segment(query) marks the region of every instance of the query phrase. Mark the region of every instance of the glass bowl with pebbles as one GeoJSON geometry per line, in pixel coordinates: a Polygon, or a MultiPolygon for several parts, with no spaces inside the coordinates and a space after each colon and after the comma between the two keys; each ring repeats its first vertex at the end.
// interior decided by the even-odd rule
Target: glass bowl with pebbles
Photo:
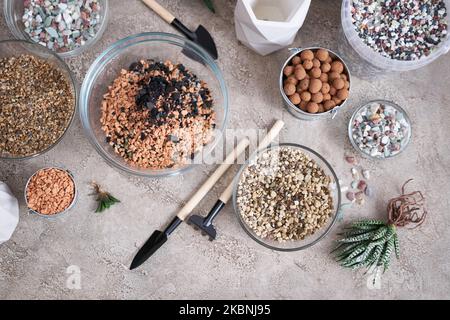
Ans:
{"type": "Polygon", "coordinates": [[[337,54],[328,49],[317,47],[299,48],[292,49],[293,53],[286,61],[280,73],[279,84],[282,97],[289,112],[297,118],[305,120],[313,120],[329,118],[334,118],[338,111],[343,108],[350,94],[351,80],[347,65],[337,54]]]}
{"type": "Polygon", "coordinates": [[[241,168],[235,180],[233,199],[235,211],[242,227],[251,238],[260,244],[270,249],[282,251],[294,251],[307,248],[315,244],[328,234],[336,220],[341,201],[341,194],[338,179],[332,167],[320,154],[309,148],[295,144],[286,143],[272,146],[251,157],[250,161],[241,168]]]}
{"type": "Polygon", "coordinates": [[[220,70],[214,61],[206,51],[191,41],[179,36],[165,33],[142,33],[125,38],[115,43],[98,57],[89,70],[83,83],[80,95],[80,115],[83,126],[91,143],[103,158],[111,165],[127,173],[149,177],[156,177],[179,174],[200,163],[208,156],[220,140],[226,124],[228,109],[228,98],[226,85],[220,70]]]}
{"type": "Polygon", "coordinates": [[[341,8],[342,34],[342,41],[339,41],[339,49],[351,64],[352,71],[363,77],[369,77],[384,72],[413,70],[425,66],[450,50],[450,37],[448,32],[450,0],[388,0],[384,1],[370,0],[343,0],[341,8]]]}
{"type": "Polygon", "coordinates": [[[77,188],[73,174],[68,170],[57,167],[49,167],[38,170],[30,177],[25,188],[25,200],[29,213],[48,218],[58,216],[69,211],[75,205],[77,197],[77,188]]]}
{"type": "Polygon", "coordinates": [[[68,58],[76,56],[92,46],[100,39],[106,28],[109,14],[108,0],[4,0],[4,13],[7,24],[13,35],[18,39],[29,40],[33,42],[38,43],[57,53],[64,58],[68,58]]]}
{"type": "Polygon", "coordinates": [[[27,159],[43,154],[51,149],[60,142],[73,121],[77,102],[77,86],[73,75],[68,67],[61,58],[51,51],[37,44],[22,40],[6,40],[0,42],[0,159],[10,160],[27,159]]]}
{"type": "Polygon", "coordinates": [[[350,141],[354,148],[364,156],[376,159],[384,159],[393,157],[401,153],[408,145],[412,134],[411,123],[409,118],[405,110],[393,102],[384,100],[373,100],[358,108],[353,114],[349,122],[348,133],[350,141]]]}

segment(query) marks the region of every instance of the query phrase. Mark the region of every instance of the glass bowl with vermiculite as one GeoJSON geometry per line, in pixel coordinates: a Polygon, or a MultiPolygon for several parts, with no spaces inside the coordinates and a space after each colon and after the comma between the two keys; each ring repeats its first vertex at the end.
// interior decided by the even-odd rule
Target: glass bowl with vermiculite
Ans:
{"type": "Polygon", "coordinates": [[[227,121],[228,107],[228,99],[227,88],[221,72],[212,57],[202,48],[188,39],[168,33],[141,33],[120,40],[112,45],[97,58],[88,71],[81,89],[79,106],[81,121],[90,142],[107,163],[127,173],[147,177],[159,177],[183,173],[209,156],[221,139],[227,121]]]}
{"type": "Polygon", "coordinates": [[[349,139],[353,147],[364,157],[375,159],[387,159],[397,156],[405,150],[411,140],[412,132],[411,121],[406,111],[395,102],[380,99],[370,101],[364,104],[355,110],[348,124],[348,133],[349,139]]]}
{"type": "Polygon", "coordinates": [[[66,134],[74,118],[78,98],[76,81],[72,73],[66,64],[58,55],[44,47],[34,43],[22,40],[5,40],[0,42],[0,159],[9,160],[16,160],[29,159],[41,155],[56,146],[66,134]]]}
{"type": "Polygon", "coordinates": [[[336,221],[341,201],[341,194],[338,179],[332,167],[323,156],[311,149],[301,145],[288,143],[271,146],[251,156],[249,161],[242,166],[234,181],[233,203],[235,212],[242,228],[253,240],[267,248],[280,251],[295,251],[305,249],[317,243],[329,233],[336,221]]]}
{"type": "Polygon", "coordinates": [[[102,36],[107,27],[109,15],[109,0],[58,1],[14,0],[3,0],[3,9],[6,23],[14,37],[18,39],[28,40],[46,47],[55,52],[63,58],[69,58],[77,56],[93,46],[102,36]]]}

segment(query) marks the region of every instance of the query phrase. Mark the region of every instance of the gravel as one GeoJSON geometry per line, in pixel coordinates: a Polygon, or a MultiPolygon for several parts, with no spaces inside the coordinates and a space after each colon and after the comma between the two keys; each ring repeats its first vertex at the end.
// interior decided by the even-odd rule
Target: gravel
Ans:
{"type": "Polygon", "coordinates": [[[331,179],[317,163],[307,155],[297,148],[286,146],[281,146],[261,152],[255,162],[250,164],[243,172],[238,184],[237,197],[237,205],[244,222],[253,230],[258,237],[271,239],[281,242],[303,239],[321,229],[328,221],[333,213],[333,200],[330,189],[331,179]]]}
{"type": "Polygon", "coordinates": [[[25,27],[24,31],[30,36],[31,40],[57,52],[67,52],[84,45],[91,39],[95,37],[101,22],[100,12],[101,8],[98,0],[24,0],[24,12],[22,17],[22,21],[25,27]]]}
{"type": "Polygon", "coordinates": [[[417,60],[430,54],[447,36],[447,20],[446,22],[447,10],[444,1],[440,0],[352,0],[352,13],[353,23],[358,34],[365,44],[372,48],[383,56],[397,60],[417,60]]]}
{"type": "Polygon", "coordinates": [[[11,158],[25,157],[34,155],[44,151],[54,144],[64,133],[69,125],[75,111],[75,93],[67,77],[57,68],[52,64],[39,58],[29,55],[0,59],[0,156],[11,158]]]}

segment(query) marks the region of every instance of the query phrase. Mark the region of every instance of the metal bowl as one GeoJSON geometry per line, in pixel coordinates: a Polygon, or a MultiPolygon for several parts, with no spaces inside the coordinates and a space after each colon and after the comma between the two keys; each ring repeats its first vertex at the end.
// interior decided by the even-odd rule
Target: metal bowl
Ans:
{"type": "Polygon", "coordinates": [[[302,51],[309,50],[315,51],[321,49],[327,50],[332,57],[338,60],[343,63],[344,67],[344,73],[347,74],[348,80],[350,84],[349,92],[349,96],[350,96],[352,85],[351,75],[348,67],[344,60],[336,53],[329,49],[320,47],[308,47],[306,48],[293,48],[289,49],[292,53],[287,59],[283,65],[280,72],[279,81],[279,89],[285,105],[286,109],[295,117],[302,120],[314,120],[334,118],[337,114],[346,104],[348,98],[339,105],[332,109],[328,111],[314,114],[306,112],[302,110],[291,102],[287,96],[284,91],[284,77],[283,70],[290,62],[295,56],[299,55],[302,51]]]}
{"type": "Polygon", "coordinates": [[[373,159],[387,159],[392,158],[402,153],[409,143],[411,138],[412,132],[412,128],[410,119],[408,115],[405,110],[395,103],[394,102],[380,99],[381,100],[373,100],[366,103],[355,110],[349,122],[348,127],[348,136],[351,143],[355,150],[357,150],[362,156],[373,159]],[[398,153],[395,154],[388,157],[375,157],[365,152],[358,146],[353,137],[353,126],[355,119],[362,110],[369,107],[372,103],[384,104],[393,107],[397,112],[401,113],[408,124],[409,128],[408,135],[402,143],[401,148],[398,153]]]}
{"type": "Polygon", "coordinates": [[[38,170],[32,175],[31,175],[26,184],[24,194],[25,201],[28,211],[29,214],[34,214],[40,216],[40,217],[49,218],[49,219],[58,217],[70,211],[75,205],[77,201],[78,197],[78,189],[74,176],[70,170],[59,167],[46,167],[38,170]],[[47,170],[50,169],[55,169],[63,171],[67,173],[71,178],[74,184],[74,188],[75,190],[73,199],[70,205],[63,211],[53,214],[49,215],[40,213],[30,208],[28,204],[28,199],[27,194],[28,186],[32,178],[39,172],[43,170],[47,170]]]}
{"type": "Polygon", "coordinates": [[[328,234],[336,222],[341,201],[341,194],[339,182],[336,174],[330,164],[317,152],[307,147],[301,145],[289,143],[284,143],[271,146],[253,155],[247,163],[241,167],[240,171],[236,176],[234,183],[233,200],[234,210],[241,225],[244,230],[254,241],[267,248],[279,251],[295,251],[305,249],[312,246],[317,243],[328,234]],[[301,240],[281,242],[257,236],[255,232],[246,223],[241,215],[237,201],[237,197],[238,185],[245,170],[263,153],[268,150],[273,150],[281,147],[289,147],[298,149],[317,163],[331,179],[330,189],[333,200],[333,215],[329,217],[328,221],[321,229],[301,240]]]}

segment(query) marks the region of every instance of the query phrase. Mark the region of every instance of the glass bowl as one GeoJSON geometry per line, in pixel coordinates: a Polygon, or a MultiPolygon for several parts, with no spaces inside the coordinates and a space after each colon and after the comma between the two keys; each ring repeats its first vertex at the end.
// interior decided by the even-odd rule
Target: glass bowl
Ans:
{"type": "Polygon", "coordinates": [[[314,245],[326,236],[330,231],[334,225],[338,216],[338,212],[341,202],[341,195],[339,181],[332,167],[320,154],[309,148],[301,145],[289,143],[283,143],[278,145],[274,145],[260,151],[251,157],[249,161],[244,165],[241,168],[236,176],[234,183],[233,200],[234,209],[241,226],[252,239],[261,245],[270,249],[280,251],[296,251],[305,249],[314,245]],[[330,190],[333,201],[333,214],[329,218],[325,225],[314,233],[305,237],[304,239],[291,241],[280,242],[266,238],[259,237],[247,224],[242,218],[237,201],[237,196],[238,184],[245,170],[264,152],[268,150],[275,150],[281,147],[288,147],[300,150],[300,151],[308,156],[313,160],[324,170],[325,174],[331,178],[330,186],[330,190]]]}
{"type": "Polygon", "coordinates": [[[196,161],[183,166],[158,170],[147,169],[129,165],[120,157],[106,141],[106,136],[101,127],[100,119],[101,115],[101,105],[103,96],[113,81],[119,74],[122,69],[126,69],[133,63],[142,59],[153,59],[157,61],[170,60],[174,63],[181,63],[187,68],[207,83],[215,103],[214,107],[216,114],[216,126],[213,134],[215,139],[206,145],[201,152],[203,156],[208,156],[220,140],[227,121],[228,107],[228,97],[226,85],[221,72],[211,56],[202,48],[188,39],[176,35],[165,33],[154,33],[143,33],[127,37],[113,44],[96,59],[88,71],[81,88],[79,109],[82,124],[90,142],[101,156],[111,165],[127,173],[147,177],[159,177],[177,174],[184,172],[195,165],[196,161]]]}
{"type": "Polygon", "coordinates": [[[411,138],[412,132],[412,128],[410,119],[407,114],[405,110],[398,105],[391,101],[379,99],[370,101],[356,109],[353,114],[349,122],[348,127],[348,136],[350,141],[352,145],[362,156],[374,159],[388,159],[396,156],[403,152],[409,143],[411,138]],[[408,125],[409,129],[406,136],[401,143],[400,150],[396,153],[389,156],[374,156],[362,150],[358,145],[353,136],[353,129],[355,120],[362,110],[369,108],[373,104],[382,104],[390,106],[396,110],[404,119],[408,125]]]}
{"type": "MultiPolygon", "coordinates": [[[[15,38],[27,40],[34,42],[26,32],[24,31],[25,27],[22,21],[22,19],[24,12],[24,1],[20,0],[4,0],[4,14],[6,22],[11,32],[15,38]]],[[[94,37],[90,39],[83,45],[67,52],[55,52],[63,58],[70,58],[78,55],[95,44],[102,36],[107,26],[109,15],[109,4],[108,0],[98,0],[101,6],[100,15],[100,20],[101,20],[96,33],[94,37]]]]}
{"type": "Polygon", "coordinates": [[[6,58],[26,54],[38,57],[54,65],[68,80],[71,86],[74,97],[74,102],[73,111],[70,120],[61,136],[51,145],[41,151],[31,155],[20,157],[14,157],[0,153],[0,159],[5,160],[26,160],[43,154],[49,151],[61,141],[70,127],[73,121],[78,101],[78,87],[74,76],[65,62],[55,53],[43,46],[29,41],[21,40],[5,40],[0,42],[0,58],[6,58]]]}

